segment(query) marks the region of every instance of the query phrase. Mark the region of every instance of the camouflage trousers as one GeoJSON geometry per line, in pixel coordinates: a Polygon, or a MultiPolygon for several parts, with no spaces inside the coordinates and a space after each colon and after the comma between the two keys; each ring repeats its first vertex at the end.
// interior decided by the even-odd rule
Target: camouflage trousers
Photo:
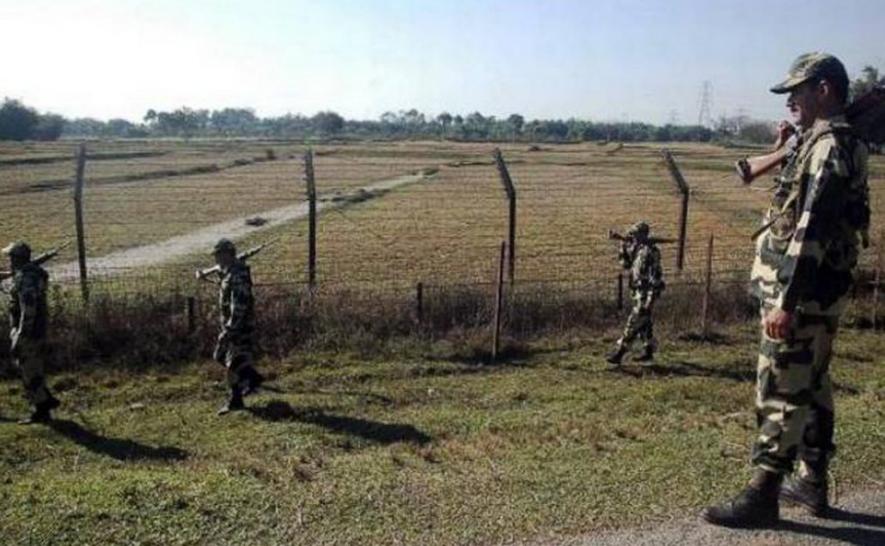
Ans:
{"type": "MultiPolygon", "coordinates": [[[[829,371],[833,345],[838,325],[838,316],[808,315],[799,314],[791,336],[786,340],[774,340],[762,333],[757,369],[756,411],[759,434],[752,451],[752,461],[755,466],[778,473],[792,472],[795,459],[799,458],[801,475],[807,475],[814,469],[824,468],[835,450],[833,442],[834,426],[834,409],[832,387],[829,371]]],[[[768,310],[763,308],[763,317],[768,310]]]]}
{"type": "Polygon", "coordinates": [[[253,367],[253,351],[251,343],[228,343],[224,351],[224,355],[223,364],[227,370],[227,385],[232,388],[238,385],[242,387],[248,369],[253,367]]]}
{"type": "Polygon", "coordinates": [[[19,342],[13,361],[15,365],[20,371],[24,385],[26,398],[34,406],[41,404],[49,400],[51,396],[46,385],[44,370],[44,348],[41,343],[27,342],[19,342]]]}
{"type": "Polygon", "coordinates": [[[646,350],[656,350],[653,328],[652,308],[655,299],[654,295],[643,291],[633,290],[631,297],[633,304],[625,328],[621,337],[617,342],[618,347],[629,349],[631,345],[636,339],[640,340],[646,350]]]}

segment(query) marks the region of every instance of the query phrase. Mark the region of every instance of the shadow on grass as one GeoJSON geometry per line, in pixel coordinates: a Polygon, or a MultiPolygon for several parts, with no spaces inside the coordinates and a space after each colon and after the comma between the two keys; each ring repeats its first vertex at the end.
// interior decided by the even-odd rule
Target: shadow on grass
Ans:
{"type": "Polygon", "coordinates": [[[293,408],[288,402],[278,401],[272,401],[262,406],[247,408],[249,412],[261,419],[272,422],[293,421],[317,425],[333,432],[357,436],[370,441],[386,445],[401,442],[413,443],[422,445],[430,442],[433,438],[409,424],[391,424],[353,417],[330,414],[321,408],[311,407],[300,409],[293,408]]]}
{"type": "Polygon", "coordinates": [[[655,365],[648,369],[664,375],[674,375],[688,377],[712,377],[726,379],[738,382],[755,382],[756,378],[756,371],[755,366],[743,366],[740,368],[725,368],[706,366],[686,361],[682,361],[667,365],[659,366],[655,365]]]}
{"type": "Polygon", "coordinates": [[[122,461],[149,460],[170,461],[178,461],[186,459],[190,454],[186,451],[177,447],[165,446],[154,447],[142,444],[133,440],[106,437],[89,430],[75,422],[67,420],[53,420],[48,424],[51,429],[93,452],[122,461]]]}
{"type": "Polygon", "coordinates": [[[335,397],[346,396],[353,397],[367,402],[386,406],[394,404],[394,399],[386,396],[375,393],[347,390],[341,390],[314,388],[303,387],[290,390],[289,392],[293,394],[314,395],[335,397]]]}
{"type": "MultiPolygon", "coordinates": [[[[726,379],[738,382],[756,382],[756,371],[755,366],[741,369],[733,368],[725,368],[706,366],[684,361],[664,364],[655,364],[644,366],[609,368],[610,371],[638,378],[651,375],[661,377],[706,377],[726,379]]],[[[837,391],[851,395],[857,395],[861,393],[856,387],[834,382],[832,387],[837,391]]]]}
{"type": "Polygon", "coordinates": [[[677,340],[703,343],[707,343],[715,345],[732,345],[733,341],[727,336],[721,333],[710,331],[705,334],[701,332],[690,332],[677,336],[677,340]]]}
{"type": "Polygon", "coordinates": [[[849,522],[871,527],[878,527],[885,530],[885,516],[870,514],[857,513],[831,507],[823,517],[825,519],[849,522]]]}
{"type": "Polygon", "coordinates": [[[756,378],[755,370],[744,370],[710,367],[683,361],[663,364],[655,364],[641,365],[637,363],[608,368],[607,371],[637,378],[641,378],[649,376],[664,377],[711,377],[722,378],[740,382],[754,382],[756,378]]]}
{"type": "Polygon", "coordinates": [[[779,529],[807,535],[829,539],[843,543],[861,546],[877,546],[885,544],[885,517],[879,515],[856,513],[838,509],[831,509],[824,517],[825,519],[850,523],[858,525],[858,526],[825,527],[804,522],[782,521],[778,527],[779,529]]]}

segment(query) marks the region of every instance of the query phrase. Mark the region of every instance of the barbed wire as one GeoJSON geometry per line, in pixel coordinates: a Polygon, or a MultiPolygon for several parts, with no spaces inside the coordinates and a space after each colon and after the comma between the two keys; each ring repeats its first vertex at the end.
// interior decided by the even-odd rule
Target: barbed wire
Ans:
{"type": "MultiPolygon", "coordinates": [[[[429,168],[441,170],[425,184],[413,184],[397,190],[398,200],[369,199],[357,206],[327,208],[320,226],[320,281],[335,284],[413,283],[412,277],[426,276],[438,282],[494,272],[498,243],[505,233],[507,201],[488,151],[424,151],[402,157],[389,149],[390,160],[374,159],[371,147],[350,155],[334,149],[314,154],[320,200],[347,199],[348,194],[377,181],[429,168]],[[353,235],[368,235],[374,242],[370,245],[353,235]],[[412,212],[399,209],[405,203],[412,212]]],[[[172,152],[149,159],[104,159],[87,164],[87,231],[90,245],[111,251],[159,241],[187,233],[188,226],[206,226],[272,211],[265,207],[303,206],[306,202],[300,164],[304,146],[276,147],[276,161],[263,160],[261,153],[273,146],[258,146],[247,152],[205,147],[196,155],[172,152]],[[219,169],[212,172],[185,172],[199,167],[219,169]],[[183,206],[183,199],[196,195],[199,201],[183,206]],[[140,178],[126,180],[126,173],[140,178]]],[[[655,149],[630,150],[614,157],[599,151],[558,150],[552,153],[584,154],[580,161],[538,160],[516,151],[510,169],[516,183],[519,215],[517,265],[519,283],[611,283],[617,264],[599,265],[600,255],[614,256],[615,248],[598,227],[600,215],[613,224],[641,214],[674,231],[680,197],[655,149]],[[594,231],[598,235],[577,241],[576,234],[594,231]],[[595,222],[572,229],[585,215],[595,222]],[[632,168],[630,180],[618,179],[626,168],[632,168]],[[579,274],[592,261],[592,271],[579,274]]],[[[731,171],[729,153],[710,158],[675,155],[691,186],[691,208],[684,275],[698,275],[706,262],[707,233],[716,234],[712,262],[717,282],[733,282],[727,276],[747,277],[754,250],[749,237],[770,188],[742,186],[731,171]]],[[[40,192],[4,193],[0,199],[11,211],[4,219],[7,229],[37,229],[38,218],[53,219],[73,212],[69,185],[40,192]],[[16,200],[46,206],[17,213],[16,200]]],[[[140,277],[128,266],[95,269],[89,282],[143,290],[164,283],[163,274],[189,272],[186,264],[152,266],[153,274],[140,277]]],[[[71,180],[72,162],[38,166],[27,173],[17,169],[7,188],[13,190],[71,180]]],[[[268,286],[297,286],[303,283],[290,277],[305,277],[304,254],[291,250],[274,266],[287,270],[260,272],[268,286]]],[[[884,177],[869,180],[878,204],[884,177]]],[[[69,225],[60,234],[73,238],[73,226],[69,225]]],[[[491,282],[479,281],[466,286],[487,286],[491,282]]],[[[305,238],[292,230],[286,237],[305,238]]],[[[867,252],[862,263],[872,261],[867,252]]]]}

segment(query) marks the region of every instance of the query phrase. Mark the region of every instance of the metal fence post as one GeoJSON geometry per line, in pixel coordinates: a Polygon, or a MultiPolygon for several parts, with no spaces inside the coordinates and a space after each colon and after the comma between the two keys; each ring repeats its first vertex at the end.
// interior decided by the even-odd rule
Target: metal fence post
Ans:
{"type": "Polygon", "coordinates": [[[76,174],[74,184],[74,196],[75,222],[77,242],[79,273],[82,297],[84,301],[88,303],[89,299],[89,291],[87,269],[84,227],[83,204],[83,193],[85,182],[86,147],[85,143],[81,143],[79,147],[77,155],[76,174]]]}
{"type": "Polygon", "coordinates": [[[662,152],[669,172],[681,194],[681,204],[679,220],[679,231],[676,268],[680,272],[683,270],[685,249],[685,244],[687,233],[687,221],[690,189],[674,160],[669,150],[665,149],[662,152]]]}
{"type": "Polygon", "coordinates": [[[312,293],[315,290],[316,284],[316,194],[313,161],[313,153],[312,149],[308,149],[304,156],[304,180],[306,184],[306,193],[308,201],[308,286],[312,293]]]}
{"type": "Polygon", "coordinates": [[[508,255],[508,271],[509,281],[512,286],[515,276],[516,231],[516,191],[500,149],[495,149],[493,156],[498,170],[500,178],[509,202],[508,255]]]}

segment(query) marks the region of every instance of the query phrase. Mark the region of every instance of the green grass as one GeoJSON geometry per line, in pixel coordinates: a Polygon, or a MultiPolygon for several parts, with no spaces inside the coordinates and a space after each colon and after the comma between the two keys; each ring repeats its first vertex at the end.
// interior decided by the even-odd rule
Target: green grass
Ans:
{"type": "MultiPolygon", "coordinates": [[[[86,544],[366,544],[373,543],[460,544],[494,543],[628,526],[687,515],[737,489],[748,476],[747,458],[755,421],[751,410],[755,327],[741,326],[726,333],[726,343],[717,345],[667,340],[656,368],[627,367],[623,372],[606,371],[600,359],[615,335],[591,339],[578,334],[535,343],[505,366],[477,367],[444,341],[403,348],[389,345],[389,355],[364,359],[352,354],[309,353],[260,364],[280,390],[247,400],[253,411],[217,419],[213,412],[224,396],[221,370],[210,362],[196,363],[177,370],[158,368],[135,374],[104,370],[54,376],[51,380],[64,402],[56,429],[18,426],[8,421],[27,412],[17,382],[0,384],[0,542],[7,544],[81,543],[86,544]]],[[[885,390],[881,358],[885,337],[847,329],[840,337],[833,366],[838,389],[836,479],[840,489],[867,488],[885,476],[885,454],[881,451],[885,390]]]]}

